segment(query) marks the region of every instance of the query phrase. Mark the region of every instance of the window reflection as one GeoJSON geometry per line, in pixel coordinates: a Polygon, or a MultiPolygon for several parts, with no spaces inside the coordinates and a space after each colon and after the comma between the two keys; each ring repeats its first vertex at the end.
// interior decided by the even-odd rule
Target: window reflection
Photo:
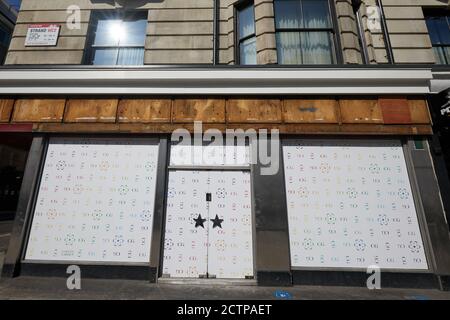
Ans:
{"type": "Polygon", "coordinates": [[[450,16],[429,16],[426,20],[428,30],[433,47],[433,51],[436,59],[436,64],[443,64],[447,65],[450,64],[450,16]]]}
{"type": "Polygon", "coordinates": [[[239,63],[242,65],[248,65],[257,64],[256,36],[255,31],[254,6],[252,2],[248,4],[238,8],[237,13],[238,36],[239,44],[238,42],[239,52],[239,63]]]}
{"type": "Polygon", "coordinates": [[[92,41],[91,63],[95,65],[143,65],[144,61],[145,44],[147,24],[147,16],[146,12],[141,12],[137,13],[125,13],[111,14],[99,13],[96,18],[96,23],[93,42],[92,41]]]}
{"type": "Polygon", "coordinates": [[[334,40],[334,31],[330,13],[330,9],[328,0],[275,0],[274,4],[278,61],[279,64],[331,64],[336,63],[334,40]]]}

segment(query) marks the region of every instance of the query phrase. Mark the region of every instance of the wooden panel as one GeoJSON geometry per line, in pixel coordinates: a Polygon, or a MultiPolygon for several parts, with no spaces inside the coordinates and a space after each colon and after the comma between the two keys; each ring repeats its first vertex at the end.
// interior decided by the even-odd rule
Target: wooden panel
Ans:
{"type": "Polygon", "coordinates": [[[119,102],[118,111],[118,118],[119,122],[126,123],[140,123],[163,122],[170,122],[171,107],[172,101],[169,99],[164,99],[160,100],[154,99],[124,99],[119,102]]]}
{"type": "Polygon", "coordinates": [[[333,99],[323,99],[319,100],[309,99],[288,99],[283,101],[283,118],[286,123],[338,123],[337,114],[337,101],[333,99]]]}
{"type": "Polygon", "coordinates": [[[379,98],[379,104],[382,111],[384,123],[387,124],[406,124],[411,123],[411,115],[407,99],[405,98],[379,98]]]}
{"type": "Polygon", "coordinates": [[[18,99],[15,104],[13,114],[13,122],[60,122],[63,117],[64,110],[66,99],[18,99]]]}
{"type": "Polygon", "coordinates": [[[172,117],[172,121],[176,123],[183,123],[197,121],[201,121],[207,123],[225,123],[225,99],[176,99],[173,104],[172,117]]]}
{"type": "Polygon", "coordinates": [[[118,99],[68,99],[66,111],[64,117],[64,122],[115,122],[118,103],[118,99]]]}
{"type": "Polygon", "coordinates": [[[0,122],[9,122],[13,108],[14,103],[14,99],[0,99],[0,122]]]}
{"type": "Polygon", "coordinates": [[[231,99],[227,101],[227,121],[231,123],[278,123],[282,121],[282,113],[281,100],[263,100],[241,99],[231,99]]]}
{"type": "Polygon", "coordinates": [[[343,99],[339,101],[340,108],[341,118],[342,123],[383,123],[381,109],[379,108],[378,101],[374,99],[353,99],[351,100],[343,99]]]}
{"type": "Polygon", "coordinates": [[[428,106],[426,100],[422,99],[410,99],[412,100],[408,100],[412,123],[421,124],[429,124],[431,123],[429,111],[428,106]]]}

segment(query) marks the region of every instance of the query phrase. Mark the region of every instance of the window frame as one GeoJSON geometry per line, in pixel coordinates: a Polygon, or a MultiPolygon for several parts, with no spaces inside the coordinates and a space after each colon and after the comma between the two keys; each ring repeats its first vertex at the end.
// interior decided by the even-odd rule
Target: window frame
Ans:
{"type": "MultiPolygon", "coordinates": [[[[437,48],[450,48],[450,44],[437,44],[433,43],[431,37],[427,22],[429,18],[438,18],[445,17],[447,21],[447,23],[450,29],[450,9],[444,8],[440,8],[438,9],[425,9],[423,13],[424,13],[425,22],[427,27],[428,36],[429,36],[432,47],[432,49],[437,48]]],[[[445,54],[444,55],[444,59],[445,59],[447,63],[446,64],[438,63],[433,49],[433,55],[435,56],[436,62],[434,65],[437,66],[450,67],[450,58],[447,58],[445,54]]]]}
{"type": "MultiPolygon", "coordinates": [[[[278,0],[274,0],[273,2],[275,33],[275,37],[278,32],[294,32],[298,33],[313,32],[328,32],[331,36],[331,47],[334,62],[331,64],[280,64],[278,54],[278,45],[277,48],[277,65],[304,66],[326,66],[343,65],[344,63],[342,48],[340,37],[340,31],[338,23],[336,8],[334,1],[330,0],[327,0],[331,22],[331,26],[328,28],[277,28],[277,24],[276,21],[277,15],[275,3],[278,0]]],[[[303,0],[290,0],[300,2],[303,0]]]]}
{"type": "MultiPolygon", "coordinates": [[[[255,19],[255,9],[254,0],[242,0],[235,3],[234,8],[233,16],[234,16],[234,40],[235,46],[234,55],[235,65],[241,65],[241,60],[240,51],[241,43],[245,41],[254,37],[256,41],[256,22],[254,19],[254,33],[239,39],[239,12],[249,6],[253,6],[254,17],[255,19]]],[[[252,66],[250,65],[244,65],[247,66],[252,66]]]]}
{"type": "MultiPolygon", "coordinates": [[[[101,18],[107,17],[111,19],[117,19],[123,21],[127,21],[132,17],[139,17],[141,14],[147,21],[147,28],[148,26],[148,10],[93,10],[91,13],[91,17],[89,22],[88,29],[83,57],[83,65],[94,65],[94,56],[96,49],[115,49],[119,50],[121,48],[133,49],[134,48],[143,48],[145,53],[146,42],[141,46],[132,45],[122,46],[94,45],[97,27],[99,22],[101,18]]],[[[116,64],[112,65],[104,65],[109,67],[114,66],[119,67],[123,65],[116,64]]],[[[119,53],[116,58],[119,59],[119,53]]],[[[143,61],[142,66],[146,63],[143,61]]],[[[147,30],[145,36],[147,36],[147,30]]],[[[140,64],[135,66],[141,66],[140,64]]]]}

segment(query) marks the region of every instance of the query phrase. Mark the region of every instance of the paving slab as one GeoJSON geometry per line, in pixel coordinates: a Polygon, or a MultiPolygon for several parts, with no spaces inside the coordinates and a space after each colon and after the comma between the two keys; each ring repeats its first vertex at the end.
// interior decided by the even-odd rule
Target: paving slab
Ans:
{"type": "Polygon", "coordinates": [[[11,232],[13,224],[13,221],[0,221],[0,235],[5,234],[9,234],[11,232]]]}
{"type": "Polygon", "coordinates": [[[298,286],[287,288],[270,287],[242,286],[197,285],[153,284],[143,281],[115,280],[100,280],[88,279],[82,280],[81,290],[73,291],[67,289],[66,280],[62,278],[20,277],[12,279],[0,279],[0,299],[30,299],[35,300],[46,299],[57,300],[61,299],[118,300],[188,300],[271,300],[276,299],[277,291],[287,292],[293,299],[304,300],[408,300],[450,300],[450,293],[437,290],[403,289],[393,289],[369,290],[365,288],[344,287],[298,286]]]}

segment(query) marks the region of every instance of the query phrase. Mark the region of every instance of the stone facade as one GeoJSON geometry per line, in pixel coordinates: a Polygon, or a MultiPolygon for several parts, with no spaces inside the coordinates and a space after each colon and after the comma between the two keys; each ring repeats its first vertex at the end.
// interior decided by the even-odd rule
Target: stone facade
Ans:
{"type": "MultiPolygon", "coordinates": [[[[17,23],[7,58],[6,64],[82,64],[92,10],[135,9],[148,10],[148,23],[145,59],[145,64],[211,64],[213,60],[213,30],[214,2],[210,0],[167,0],[163,1],[83,0],[75,1],[81,10],[80,29],[71,30],[65,25],[68,15],[67,8],[75,2],[68,0],[23,0],[17,23]],[[33,23],[57,23],[63,25],[57,47],[24,47],[27,25],[33,23]]],[[[382,0],[395,63],[434,63],[434,58],[424,18],[423,8],[447,7],[446,3],[436,0],[382,0]]],[[[339,38],[344,64],[362,64],[362,58],[357,19],[351,0],[335,0],[334,6],[339,32],[339,38]]],[[[257,64],[277,64],[273,0],[255,0],[255,22],[257,41],[257,64]]],[[[241,1],[231,0],[219,0],[219,63],[224,64],[235,64],[235,4],[241,1]]],[[[375,4],[376,0],[363,0],[359,12],[364,31],[364,40],[370,64],[382,64],[388,62],[383,33],[372,26],[371,9],[375,4]]]]}

